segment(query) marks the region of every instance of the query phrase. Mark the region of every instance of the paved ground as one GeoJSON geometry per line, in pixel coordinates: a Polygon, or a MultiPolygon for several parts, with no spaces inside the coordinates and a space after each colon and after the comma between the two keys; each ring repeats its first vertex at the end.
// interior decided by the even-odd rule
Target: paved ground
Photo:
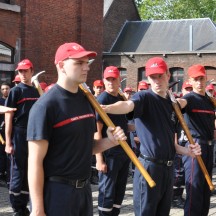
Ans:
{"type": "MultiPolygon", "coordinates": [[[[127,187],[125,198],[122,206],[121,213],[122,216],[132,216],[134,215],[133,210],[133,202],[132,200],[133,196],[132,179],[133,178],[129,177],[127,187]]],[[[3,187],[0,184],[0,216],[12,216],[12,210],[9,205],[8,200],[8,192],[7,188],[3,187]]],[[[97,186],[92,186],[93,199],[94,211],[94,215],[96,216],[98,215],[97,212],[97,186]]],[[[210,206],[209,216],[215,215],[216,216],[216,194],[211,197],[211,208],[210,206]]],[[[170,216],[183,216],[183,209],[176,208],[172,208],[170,212],[170,216]]],[[[215,186],[216,184],[216,168],[214,168],[213,183],[215,186]]]]}

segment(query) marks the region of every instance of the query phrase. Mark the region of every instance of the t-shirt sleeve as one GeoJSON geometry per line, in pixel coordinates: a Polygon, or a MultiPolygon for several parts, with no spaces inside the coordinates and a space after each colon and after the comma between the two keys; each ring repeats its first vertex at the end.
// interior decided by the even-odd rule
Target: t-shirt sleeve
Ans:
{"type": "Polygon", "coordinates": [[[28,141],[37,140],[43,140],[41,139],[49,140],[51,136],[54,123],[53,124],[53,120],[47,107],[41,105],[36,103],[37,104],[34,104],[30,112],[29,117],[27,129],[27,139],[28,141]]]}
{"type": "Polygon", "coordinates": [[[5,102],[5,106],[13,108],[17,107],[17,103],[19,99],[21,92],[19,91],[21,91],[17,86],[16,88],[12,88],[5,102]]]}
{"type": "Polygon", "coordinates": [[[144,92],[140,91],[142,92],[138,92],[133,95],[131,99],[134,103],[134,107],[133,116],[135,118],[142,116],[145,108],[144,104],[145,106],[146,102],[146,98],[144,92]]]}
{"type": "MultiPolygon", "coordinates": [[[[100,97],[100,95],[97,99],[98,103],[103,105],[107,105],[106,104],[104,100],[104,97],[100,97]]],[[[104,123],[103,120],[100,115],[96,112],[96,121],[100,121],[100,122],[104,123]]]]}

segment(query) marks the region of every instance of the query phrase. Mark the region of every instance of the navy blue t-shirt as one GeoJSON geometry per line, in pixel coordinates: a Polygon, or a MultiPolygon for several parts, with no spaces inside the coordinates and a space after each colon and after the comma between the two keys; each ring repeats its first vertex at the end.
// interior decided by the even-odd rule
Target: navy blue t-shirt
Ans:
{"type": "MultiPolygon", "coordinates": [[[[116,96],[114,96],[110,94],[105,91],[104,90],[97,98],[97,99],[100,104],[107,105],[112,104],[119,101],[123,101],[123,99],[120,95],[116,96]]],[[[125,134],[128,135],[128,131],[127,120],[125,115],[108,114],[108,115],[114,124],[115,126],[119,126],[123,129],[125,134]]],[[[107,127],[105,123],[103,121],[101,117],[97,114],[96,116],[96,120],[101,122],[103,123],[102,134],[102,138],[107,137],[107,132],[106,134],[107,128],[107,127]]],[[[115,147],[114,147],[106,151],[113,152],[124,152],[124,151],[120,145],[115,147]]]]}
{"type": "Polygon", "coordinates": [[[176,130],[176,116],[173,110],[171,101],[156,94],[151,90],[142,91],[135,93],[131,99],[135,103],[134,111],[134,115],[136,131],[138,136],[140,140],[140,150],[142,154],[151,157],[159,159],[169,160],[173,160],[175,153],[174,139],[174,135],[176,130]]]}
{"type": "Polygon", "coordinates": [[[185,112],[184,117],[187,124],[190,130],[191,134],[194,138],[199,138],[205,140],[212,140],[214,135],[214,129],[215,113],[213,104],[210,101],[206,96],[203,96],[192,91],[184,96],[183,98],[187,100],[187,105],[185,108],[185,112]]]}
{"type": "Polygon", "coordinates": [[[27,132],[27,140],[41,140],[43,139],[48,140],[49,144],[47,153],[44,160],[44,165],[45,177],[54,176],[62,176],[74,179],[82,179],[90,177],[91,167],[92,151],[94,140],[94,134],[96,129],[95,118],[95,112],[83,92],[80,90],[76,93],[72,93],[64,89],[57,84],[46,93],[40,97],[38,101],[34,105],[30,113],[27,132]]]}
{"type": "Polygon", "coordinates": [[[37,90],[37,89],[32,86],[27,85],[23,83],[19,83],[17,86],[13,87],[10,91],[7,100],[6,98],[5,106],[15,108],[17,108],[17,111],[14,112],[13,122],[13,126],[19,126],[17,127],[27,128],[27,124],[28,120],[29,112],[32,106],[40,96],[37,90]]]}

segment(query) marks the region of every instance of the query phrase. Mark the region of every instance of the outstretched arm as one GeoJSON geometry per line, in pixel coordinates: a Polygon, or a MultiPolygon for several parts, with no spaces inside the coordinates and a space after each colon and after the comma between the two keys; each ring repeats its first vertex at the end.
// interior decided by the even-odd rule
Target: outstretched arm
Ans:
{"type": "Polygon", "coordinates": [[[16,108],[12,108],[3,106],[0,106],[0,114],[9,113],[13,112],[17,110],[16,108]]]}
{"type": "Polygon", "coordinates": [[[117,114],[125,114],[130,112],[134,110],[134,102],[130,100],[126,101],[119,101],[113,104],[107,105],[101,105],[101,106],[106,113],[117,114]]]}

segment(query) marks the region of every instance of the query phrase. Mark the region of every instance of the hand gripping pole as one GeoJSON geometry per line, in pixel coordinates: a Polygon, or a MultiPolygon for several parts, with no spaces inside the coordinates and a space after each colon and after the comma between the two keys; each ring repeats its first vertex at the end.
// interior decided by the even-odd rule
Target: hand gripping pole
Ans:
{"type": "MultiPolygon", "coordinates": [[[[119,142],[121,146],[134,164],[141,173],[146,180],[150,187],[154,187],[156,185],[148,173],[142,165],[132,150],[129,146],[126,141],[119,140],[119,142]]],[[[100,105],[95,98],[90,92],[87,87],[85,83],[79,85],[80,89],[84,92],[87,97],[89,101],[101,117],[105,123],[108,127],[110,126],[114,128],[115,128],[115,126],[109,117],[104,111],[101,107],[100,105]]]]}
{"type": "MultiPolygon", "coordinates": [[[[193,144],[194,145],[195,143],[188,127],[185,121],[181,111],[178,104],[177,105],[177,101],[170,91],[167,91],[168,94],[172,102],[172,105],[175,112],[184,131],[188,139],[189,143],[193,144]]],[[[196,158],[202,171],[207,182],[209,186],[210,190],[214,190],[214,186],[209,175],[205,165],[203,161],[201,156],[196,156],[196,158]]]]}

